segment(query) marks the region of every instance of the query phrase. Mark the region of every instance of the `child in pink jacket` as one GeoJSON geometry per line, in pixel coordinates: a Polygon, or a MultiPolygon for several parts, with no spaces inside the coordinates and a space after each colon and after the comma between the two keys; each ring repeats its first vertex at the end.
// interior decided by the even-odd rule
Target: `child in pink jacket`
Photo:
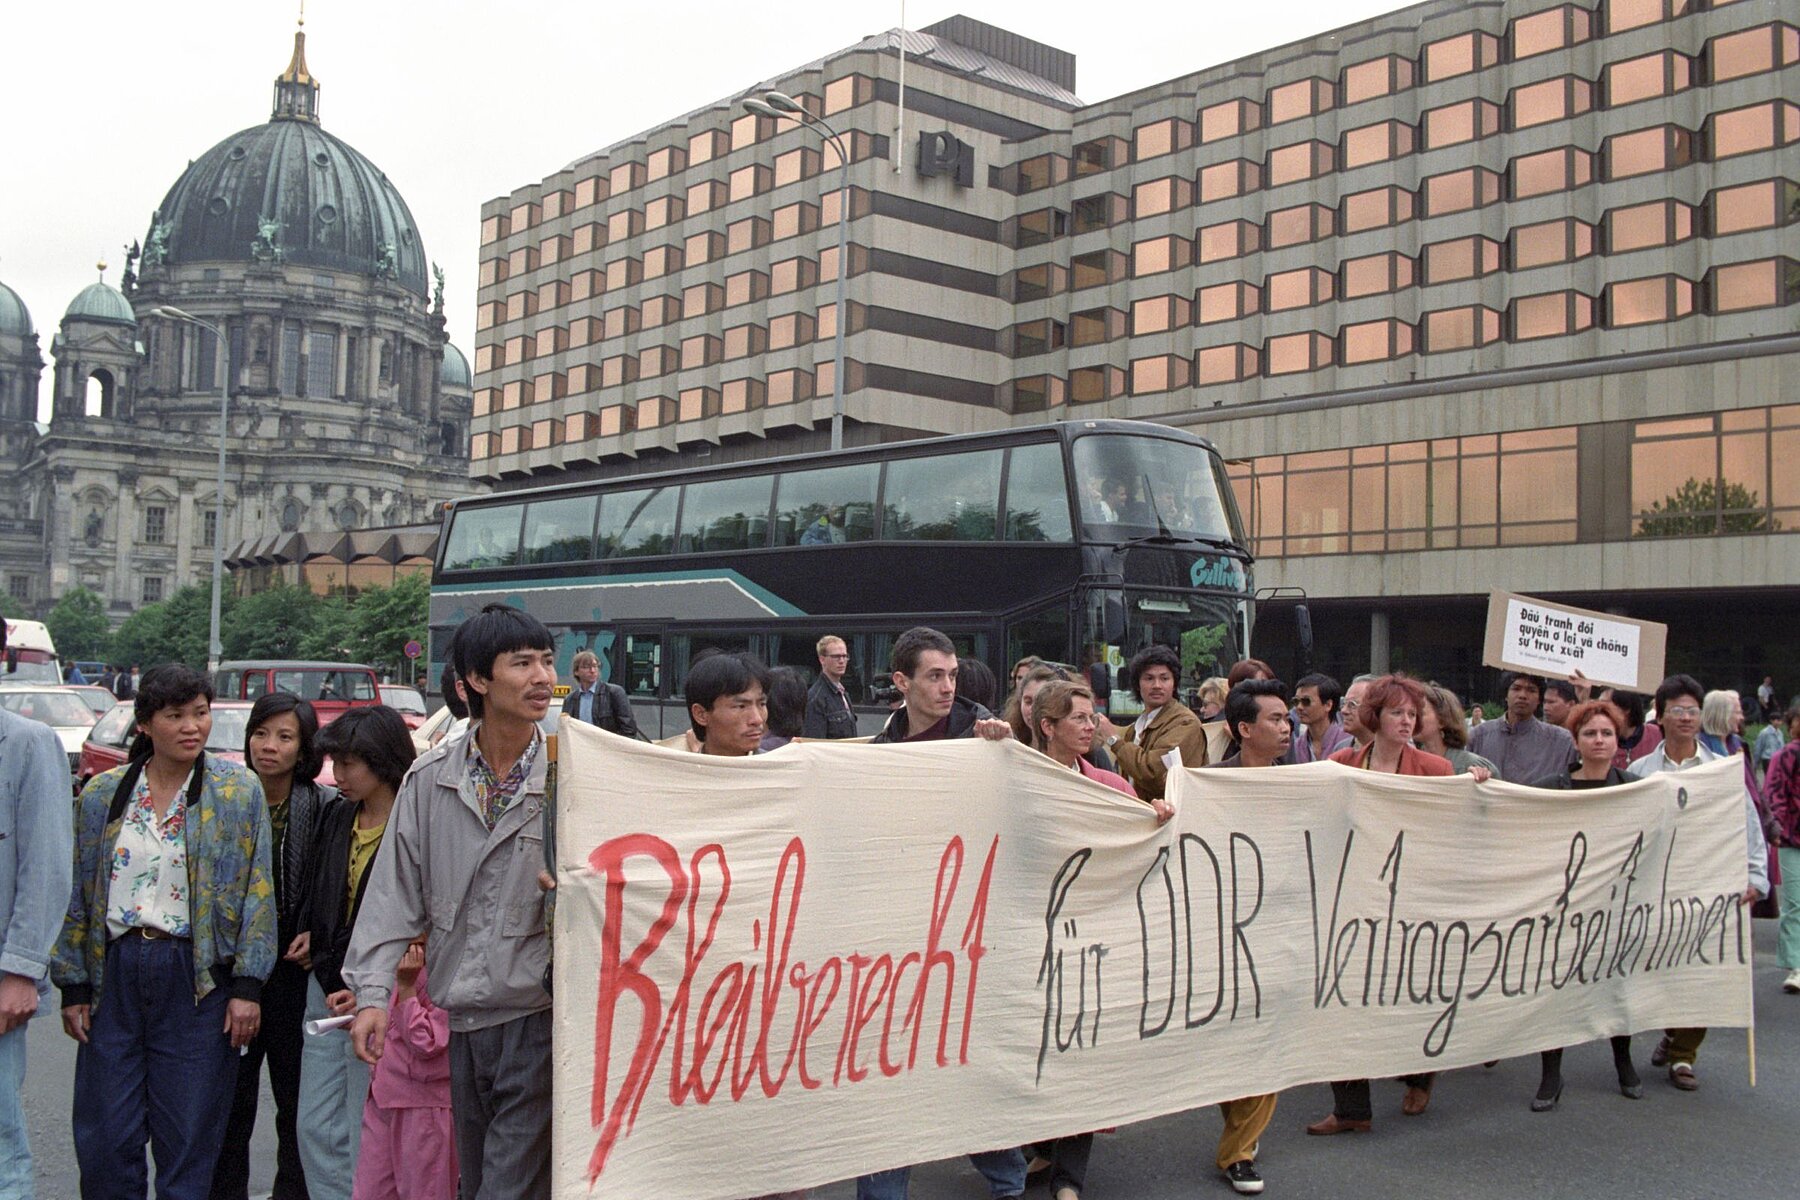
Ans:
{"type": "Polygon", "coordinates": [[[370,1095],[364,1108],[361,1145],[354,1179],[353,1200],[456,1200],[459,1176],[452,1124],[448,1048],[448,1015],[430,1002],[425,985],[423,937],[410,946],[399,963],[384,1049],[373,1074],[370,1095]]]}

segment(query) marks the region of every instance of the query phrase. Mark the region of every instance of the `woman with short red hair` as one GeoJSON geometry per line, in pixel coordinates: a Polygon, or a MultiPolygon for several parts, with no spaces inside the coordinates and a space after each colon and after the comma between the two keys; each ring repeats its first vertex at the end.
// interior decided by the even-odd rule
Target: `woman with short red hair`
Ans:
{"type": "MultiPolygon", "coordinates": [[[[1371,682],[1354,716],[1373,737],[1367,745],[1347,747],[1330,756],[1330,760],[1352,767],[1401,775],[1444,777],[1456,774],[1449,760],[1419,749],[1412,744],[1420,713],[1428,701],[1423,688],[1414,680],[1390,673],[1371,682]]],[[[1308,1133],[1321,1136],[1347,1132],[1368,1132],[1373,1125],[1369,1080],[1333,1081],[1334,1111],[1306,1128],[1308,1133]]],[[[1402,1076],[1406,1089],[1401,1111],[1408,1116],[1423,1114],[1428,1104],[1435,1073],[1402,1076]]]]}

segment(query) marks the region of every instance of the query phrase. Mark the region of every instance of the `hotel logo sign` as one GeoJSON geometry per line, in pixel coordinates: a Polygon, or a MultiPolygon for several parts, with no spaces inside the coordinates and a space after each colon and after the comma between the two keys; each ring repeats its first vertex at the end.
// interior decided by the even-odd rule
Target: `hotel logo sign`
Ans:
{"type": "Polygon", "coordinates": [[[921,131],[918,144],[917,173],[922,179],[948,175],[959,187],[972,188],[974,184],[974,147],[962,141],[946,130],[938,132],[921,131]]]}

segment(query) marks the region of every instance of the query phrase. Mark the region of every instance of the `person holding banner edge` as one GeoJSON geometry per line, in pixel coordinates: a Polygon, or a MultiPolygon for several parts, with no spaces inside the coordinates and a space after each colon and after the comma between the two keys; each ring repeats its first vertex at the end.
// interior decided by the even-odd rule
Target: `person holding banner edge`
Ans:
{"type": "MultiPolygon", "coordinates": [[[[1545,789],[1578,790],[1611,787],[1631,782],[1615,762],[1620,740],[1627,726],[1625,714],[1610,701],[1594,700],[1579,703],[1569,712],[1567,725],[1574,737],[1579,757],[1578,763],[1554,775],[1537,780],[1532,786],[1545,789]]],[[[1541,1051],[1541,1081],[1530,1107],[1532,1112],[1549,1112],[1557,1106],[1564,1086],[1560,1070],[1563,1048],[1541,1051]]],[[[1634,1100],[1643,1097],[1642,1084],[1631,1058],[1629,1034],[1611,1036],[1610,1041],[1621,1095],[1634,1100]]]]}
{"type": "Polygon", "coordinates": [[[410,943],[428,930],[427,971],[442,986],[433,1001],[449,1014],[452,1110],[464,1200],[549,1200],[551,1185],[551,998],[544,985],[549,957],[545,893],[539,886],[548,759],[538,722],[548,712],[556,679],[553,636],[539,620],[511,606],[490,604],[458,628],[454,642],[455,666],[474,721],[466,737],[446,740],[418,759],[399,790],[342,970],[359,1010],[350,1031],[358,1056],[373,1066],[383,1051],[394,972],[410,943]]]}
{"type": "MultiPolygon", "coordinates": [[[[1387,675],[1370,682],[1355,711],[1355,720],[1370,738],[1369,744],[1338,751],[1329,760],[1357,768],[1412,776],[1441,777],[1456,774],[1450,761],[1412,746],[1420,709],[1428,702],[1420,684],[1403,676],[1387,675]]],[[[1369,1132],[1373,1125],[1369,1079],[1332,1082],[1334,1105],[1332,1114],[1305,1127],[1308,1135],[1325,1136],[1348,1132],[1369,1132]]],[[[1405,1116],[1423,1115],[1428,1105],[1435,1072],[1401,1077],[1406,1089],[1401,1108],[1405,1116]]]]}

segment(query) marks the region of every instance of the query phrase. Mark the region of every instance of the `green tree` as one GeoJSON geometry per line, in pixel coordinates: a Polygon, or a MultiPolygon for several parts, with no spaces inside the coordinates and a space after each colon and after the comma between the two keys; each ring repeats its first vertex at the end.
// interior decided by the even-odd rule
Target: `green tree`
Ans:
{"type": "Polygon", "coordinates": [[[324,602],[307,588],[284,585],[238,599],[233,606],[229,618],[222,620],[222,641],[225,659],[291,659],[304,657],[303,645],[316,626],[324,602]]]}
{"type": "Polygon", "coordinates": [[[429,583],[423,575],[408,575],[399,577],[391,587],[366,588],[356,597],[351,610],[358,661],[365,662],[394,679],[402,678],[407,668],[403,648],[409,640],[425,641],[428,627],[429,583]]]}
{"type": "MultiPolygon", "coordinates": [[[[210,585],[193,584],[180,589],[164,601],[144,606],[125,620],[114,635],[113,652],[119,663],[144,667],[180,661],[198,669],[206,666],[210,625],[210,585]]],[[[230,612],[234,598],[228,595],[221,628],[230,612]]]]}
{"type": "Polygon", "coordinates": [[[312,626],[300,640],[299,657],[332,661],[357,661],[356,630],[351,598],[344,592],[338,591],[319,599],[312,626]]]}
{"type": "Polygon", "coordinates": [[[1180,653],[1184,678],[1197,683],[1212,674],[1220,664],[1216,656],[1228,637],[1228,628],[1223,622],[1215,625],[1197,627],[1183,632],[1180,639],[1180,653]]]}
{"type": "Polygon", "coordinates": [[[1780,528],[1779,523],[1763,508],[1758,493],[1738,483],[1725,482],[1721,491],[1719,479],[1690,478],[1666,499],[1652,503],[1640,516],[1636,537],[1658,537],[1769,532],[1780,528]]]}
{"type": "Polygon", "coordinates": [[[86,587],[77,586],[64,593],[46,616],[45,623],[60,655],[66,660],[104,660],[113,634],[102,597],[86,587]]]}

